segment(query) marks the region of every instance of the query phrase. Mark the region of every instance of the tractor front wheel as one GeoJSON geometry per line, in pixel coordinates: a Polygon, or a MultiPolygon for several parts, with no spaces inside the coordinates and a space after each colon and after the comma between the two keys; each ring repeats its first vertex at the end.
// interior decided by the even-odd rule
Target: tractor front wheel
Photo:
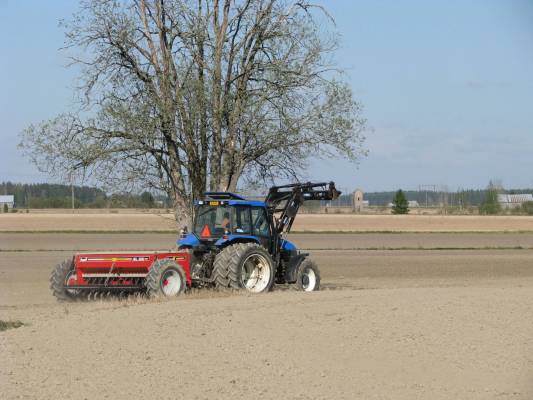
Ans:
{"type": "Polygon", "coordinates": [[[152,297],[173,297],[182,294],[186,288],[186,276],[182,267],[173,260],[169,259],[159,259],[154,262],[146,278],[146,286],[147,294],[152,297]]]}
{"type": "Polygon", "coordinates": [[[216,287],[222,289],[232,289],[239,290],[243,289],[253,293],[259,293],[268,291],[272,286],[274,281],[275,271],[274,264],[270,255],[262,246],[254,243],[236,243],[225,248],[217,255],[214,261],[213,272],[216,287]]]}
{"type": "Polygon", "coordinates": [[[320,273],[317,265],[311,260],[307,259],[302,262],[298,268],[296,285],[299,290],[306,291],[318,291],[320,287],[320,273]]]}

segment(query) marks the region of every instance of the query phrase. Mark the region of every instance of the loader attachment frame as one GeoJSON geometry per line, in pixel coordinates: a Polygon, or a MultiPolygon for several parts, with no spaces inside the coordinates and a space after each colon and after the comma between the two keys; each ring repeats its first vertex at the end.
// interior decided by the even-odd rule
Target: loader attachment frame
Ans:
{"type": "Polygon", "coordinates": [[[306,183],[297,183],[271,187],[265,199],[265,203],[269,212],[272,216],[272,220],[273,240],[274,244],[273,249],[273,258],[279,261],[279,256],[281,248],[281,234],[290,232],[292,226],[300,207],[305,201],[312,200],[336,200],[342,193],[336,189],[334,182],[326,182],[314,183],[308,182],[306,183]],[[279,213],[278,217],[274,216],[279,213]]]}

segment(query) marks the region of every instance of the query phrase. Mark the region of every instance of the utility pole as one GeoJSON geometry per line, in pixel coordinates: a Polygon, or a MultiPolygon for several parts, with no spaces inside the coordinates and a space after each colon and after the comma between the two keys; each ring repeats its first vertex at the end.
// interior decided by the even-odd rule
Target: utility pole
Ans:
{"type": "Polygon", "coordinates": [[[71,202],[72,212],[74,212],[75,201],[74,194],[74,187],[73,183],[74,183],[73,179],[74,173],[74,169],[72,169],[70,173],[71,192],[71,202]]]}
{"type": "Polygon", "coordinates": [[[432,184],[421,184],[423,185],[419,185],[419,192],[421,192],[425,191],[425,207],[428,208],[428,191],[436,192],[436,185],[432,184]]]}
{"type": "Polygon", "coordinates": [[[74,186],[74,174],[77,169],[83,166],[83,162],[77,163],[79,164],[74,165],[70,171],[71,194],[71,201],[72,213],[74,213],[75,205],[74,186]]]}

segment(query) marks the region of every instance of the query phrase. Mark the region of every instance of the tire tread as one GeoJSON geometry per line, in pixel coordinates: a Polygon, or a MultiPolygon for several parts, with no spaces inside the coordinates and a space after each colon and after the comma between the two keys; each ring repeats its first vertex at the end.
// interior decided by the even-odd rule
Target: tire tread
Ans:
{"type": "Polygon", "coordinates": [[[213,271],[215,286],[220,289],[231,290],[239,290],[243,289],[239,279],[240,263],[242,259],[247,253],[255,250],[265,256],[267,256],[271,263],[271,275],[270,283],[265,290],[266,291],[270,290],[274,280],[275,272],[275,267],[267,251],[261,246],[255,243],[236,243],[223,249],[216,257],[214,262],[213,271]]]}
{"type": "Polygon", "coordinates": [[[185,274],[182,267],[173,260],[167,259],[157,259],[151,266],[148,274],[145,279],[146,293],[151,297],[162,297],[166,296],[162,292],[160,286],[160,281],[162,273],[168,268],[172,267],[177,269],[181,277],[182,281],[182,285],[180,290],[177,295],[180,295],[185,290],[186,286],[186,279],[185,274]]]}

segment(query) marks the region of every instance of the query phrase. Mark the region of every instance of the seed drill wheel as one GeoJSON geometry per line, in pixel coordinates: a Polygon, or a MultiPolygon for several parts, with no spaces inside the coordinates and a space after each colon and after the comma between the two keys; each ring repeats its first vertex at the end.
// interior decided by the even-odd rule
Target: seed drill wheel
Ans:
{"type": "Polygon", "coordinates": [[[182,267],[173,260],[169,259],[162,259],[154,261],[146,278],[146,286],[147,294],[152,297],[172,297],[177,296],[184,292],[186,288],[186,276],[182,267]]]}
{"type": "Polygon", "coordinates": [[[217,255],[214,262],[213,271],[216,287],[222,289],[233,289],[238,290],[242,289],[254,293],[259,293],[267,291],[272,287],[274,281],[275,271],[272,259],[269,254],[263,247],[253,243],[236,243],[225,248],[217,255]]]}
{"type": "Polygon", "coordinates": [[[50,280],[50,287],[54,296],[60,301],[73,301],[81,297],[81,290],[77,289],[66,289],[65,286],[70,279],[75,277],[75,272],[73,259],[69,258],[58,264],[51,273],[50,280]]]}
{"type": "Polygon", "coordinates": [[[296,285],[299,290],[306,291],[315,291],[319,290],[320,286],[320,273],[318,267],[312,260],[307,259],[302,262],[298,268],[296,285]]]}

